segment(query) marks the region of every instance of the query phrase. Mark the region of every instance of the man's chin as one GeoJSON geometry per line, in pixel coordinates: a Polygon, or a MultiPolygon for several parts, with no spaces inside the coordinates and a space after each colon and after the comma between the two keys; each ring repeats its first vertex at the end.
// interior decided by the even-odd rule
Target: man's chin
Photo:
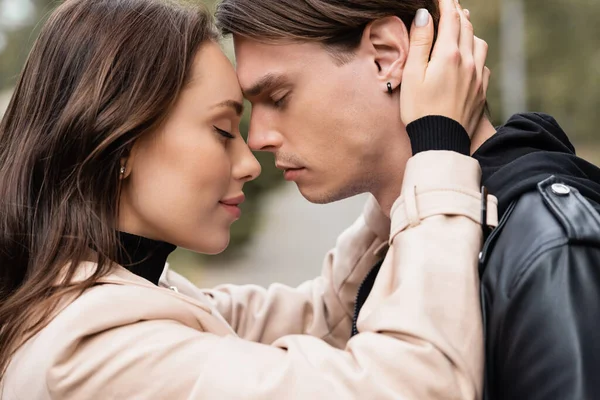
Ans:
{"type": "Polygon", "coordinates": [[[314,204],[327,204],[346,199],[354,196],[361,193],[356,191],[349,188],[337,190],[329,190],[321,188],[311,187],[306,186],[308,185],[303,185],[297,184],[298,188],[303,197],[308,201],[314,204]]]}

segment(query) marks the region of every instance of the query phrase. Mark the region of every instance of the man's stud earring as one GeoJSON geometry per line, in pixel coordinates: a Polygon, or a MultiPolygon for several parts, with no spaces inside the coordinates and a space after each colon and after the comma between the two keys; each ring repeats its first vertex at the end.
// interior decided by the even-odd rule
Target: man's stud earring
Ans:
{"type": "Polygon", "coordinates": [[[387,85],[387,89],[389,94],[391,95],[393,94],[393,90],[392,86],[390,82],[388,82],[387,85]]]}

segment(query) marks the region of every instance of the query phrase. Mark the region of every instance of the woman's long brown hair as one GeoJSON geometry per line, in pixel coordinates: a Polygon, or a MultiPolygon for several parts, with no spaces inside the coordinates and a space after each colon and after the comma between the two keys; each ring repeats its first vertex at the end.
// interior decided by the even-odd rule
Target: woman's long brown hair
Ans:
{"type": "Polygon", "coordinates": [[[121,159],[135,140],[161,123],[184,86],[198,49],[205,41],[217,39],[209,15],[198,7],[165,0],[66,0],[49,18],[34,45],[0,126],[0,381],[12,356],[18,347],[47,324],[64,296],[77,296],[110,271],[112,257],[116,252],[116,237],[121,159]],[[96,251],[98,267],[90,278],[77,284],[71,282],[79,265],[89,256],[91,247],[96,251]]]}

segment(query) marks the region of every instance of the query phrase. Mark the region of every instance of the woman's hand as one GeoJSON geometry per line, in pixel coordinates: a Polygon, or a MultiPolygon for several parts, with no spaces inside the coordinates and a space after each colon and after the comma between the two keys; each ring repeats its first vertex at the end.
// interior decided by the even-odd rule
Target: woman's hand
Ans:
{"type": "Polygon", "coordinates": [[[490,75],[490,71],[485,65],[488,47],[486,42],[474,36],[473,27],[470,21],[468,11],[463,10],[455,0],[440,0],[440,20],[437,40],[431,53],[434,35],[433,21],[428,11],[424,9],[419,10],[411,28],[410,48],[403,76],[401,95],[401,118],[405,125],[428,115],[441,115],[459,122],[466,130],[471,139],[483,115],[490,75]]]}

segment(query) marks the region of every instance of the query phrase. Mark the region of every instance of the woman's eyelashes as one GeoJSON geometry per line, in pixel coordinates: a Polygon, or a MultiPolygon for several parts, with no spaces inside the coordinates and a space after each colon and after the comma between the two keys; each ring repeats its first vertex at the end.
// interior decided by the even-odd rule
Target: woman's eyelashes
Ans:
{"type": "Polygon", "coordinates": [[[213,127],[217,133],[224,137],[228,139],[234,139],[235,137],[234,135],[227,131],[221,129],[216,126],[213,126],[213,127]]]}

